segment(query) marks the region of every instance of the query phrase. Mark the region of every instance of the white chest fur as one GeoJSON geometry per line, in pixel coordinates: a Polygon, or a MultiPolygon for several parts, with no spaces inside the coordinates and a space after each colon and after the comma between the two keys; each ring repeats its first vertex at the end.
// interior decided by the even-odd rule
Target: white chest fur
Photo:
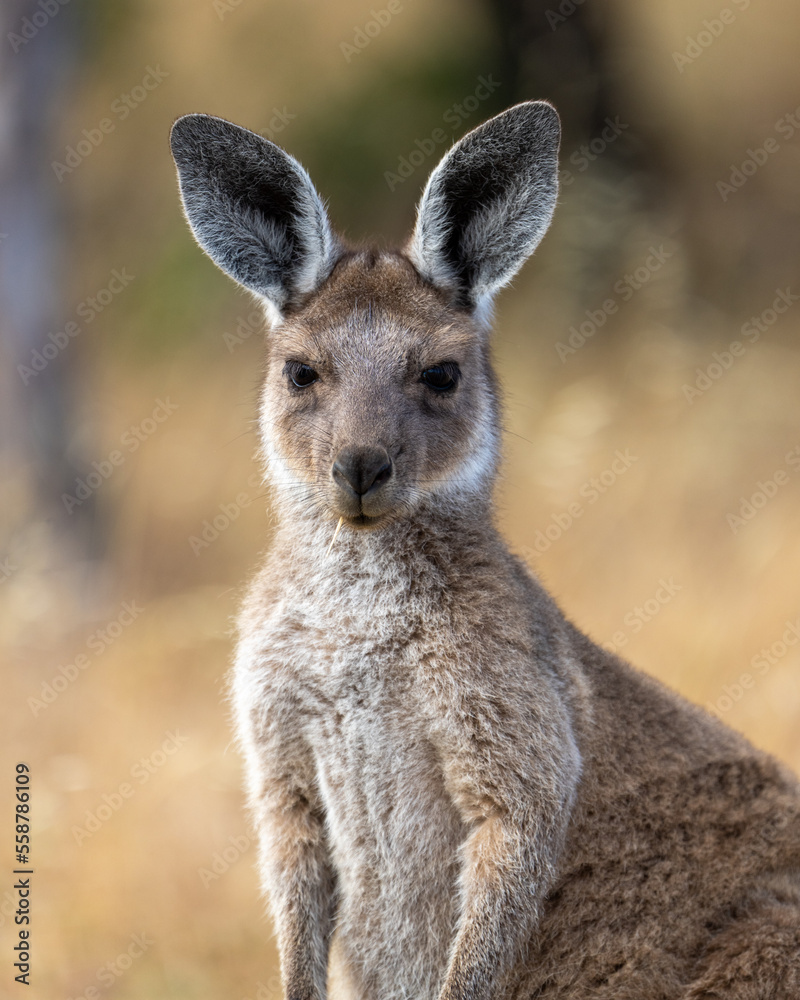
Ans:
{"type": "Polygon", "coordinates": [[[444,969],[458,914],[459,849],[468,831],[448,792],[428,723],[426,671],[435,670],[438,649],[452,644],[444,614],[438,622],[405,591],[367,578],[335,587],[320,578],[311,586],[298,580],[288,584],[255,633],[245,635],[240,646],[235,687],[238,714],[254,786],[261,784],[264,767],[279,768],[286,745],[311,785],[324,819],[337,886],[337,935],[350,967],[363,965],[381,971],[380,995],[433,996],[444,969]],[[431,938],[431,927],[448,928],[448,932],[431,938]],[[397,955],[404,955],[403,969],[397,967],[397,955]]]}

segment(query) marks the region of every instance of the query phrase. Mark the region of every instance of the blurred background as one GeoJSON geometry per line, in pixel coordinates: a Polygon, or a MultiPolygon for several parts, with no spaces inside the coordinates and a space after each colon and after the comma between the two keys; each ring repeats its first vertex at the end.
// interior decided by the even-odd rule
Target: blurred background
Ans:
{"type": "MultiPolygon", "coordinates": [[[[588,634],[716,713],[795,768],[800,768],[800,108],[796,52],[800,15],[791,0],[672,0],[656,5],[623,0],[450,0],[424,5],[412,0],[269,0],[6,0],[0,10],[0,609],[3,656],[3,787],[11,789],[17,759],[32,767],[33,995],[50,998],[279,998],[272,934],[259,895],[226,694],[232,619],[244,583],[270,538],[269,499],[257,476],[253,427],[263,331],[254,305],[199,252],[182,219],[167,138],[174,117],[198,110],[229,118],[281,143],[307,166],[340,230],[354,240],[404,241],[426,176],[453,139],[521,98],[549,98],[564,124],[560,204],[551,233],[498,305],[495,356],[508,410],[499,516],[508,539],[588,634]]],[[[17,994],[12,965],[11,791],[0,821],[8,845],[0,894],[1,996],[17,994]]]]}

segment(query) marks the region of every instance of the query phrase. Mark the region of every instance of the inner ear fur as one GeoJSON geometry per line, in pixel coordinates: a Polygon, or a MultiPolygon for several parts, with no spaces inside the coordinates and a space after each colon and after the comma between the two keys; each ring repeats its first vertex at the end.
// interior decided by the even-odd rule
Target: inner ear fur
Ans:
{"type": "Polygon", "coordinates": [[[332,232],[325,208],[306,171],[294,158],[266,138],[217,117],[193,113],[176,120],[171,133],[171,148],[176,163],[185,215],[199,244],[221,269],[267,302],[279,314],[319,286],[329,274],[338,254],[338,244],[332,232]]]}
{"type": "Polygon", "coordinates": [[[419,205],[416,225],[407,253],[423,276],[432,283],[451,292],[459,305],[476,311],[489,305],[497,290],[509,282],[539,243],[550,224],[557,198],[560,125],[558,115],[551,105],[542,101],[518,104],[474,129],[452,147],[430,176],[419,205]]]}

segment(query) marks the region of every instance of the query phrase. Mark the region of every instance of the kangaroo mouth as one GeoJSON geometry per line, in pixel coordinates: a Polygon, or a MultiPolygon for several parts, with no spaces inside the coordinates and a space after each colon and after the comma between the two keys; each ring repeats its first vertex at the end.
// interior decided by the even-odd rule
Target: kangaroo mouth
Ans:
{"type": "Polygon", "coordinates": [[[387,522],[396,511],[396,506],[388,496],[374,497],[369,494],[359,497],[343,494],[341,490],[332,505],[336,517],[342,517],[345,524],[355,528],[367,529],[376,527],[387,522]]]}
{"type": "Polygon", "coordinates": [[[360,528],[367,528],[376,527],[387,519],[385,514],[375,515],[369,515],[362,512],[354,515],[344,515],[345,522],[353,527],[360,528]]]}

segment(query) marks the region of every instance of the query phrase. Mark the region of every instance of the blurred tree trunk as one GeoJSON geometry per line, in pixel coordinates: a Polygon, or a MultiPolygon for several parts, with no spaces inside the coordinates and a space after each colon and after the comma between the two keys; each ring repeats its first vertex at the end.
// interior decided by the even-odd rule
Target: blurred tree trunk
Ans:
{"type": "Polygon", "coordinates": [[[72,425],[70,352],[56,351],[48,334],[60,332],[71,317],[64,296],[63,266],[67,257],[61,193],[51,165],[55,155],[53,145],[71,81],[76,52],[75,16],[69,6],[54,5],[53,11],[31,0],[4,0],[0,10],[0,43],[4,47],[0,68],[0,355],[0,465],[7,538],[0,548],[0,556],[25,547],[33,528],[43,528],[57,560],[60,553],[79,562],[87,555],[94,535],[90,502],[69,515],[61,499],[62,492],[73,491],[76,472],[68,456],[72,425]],[[35,352],[45,361],[34,364],[35,352]]]}
{"type": "MultiPolygon", "coordinates": [[[[642,222],[647,214],[658,215],[665,200],[663,181],[655,164],[648,159],[648,152],[626,120],[620,119],[620,107],[614,96],[631,83],[620,79],[604,34],[611,13],[608,8],[571,0],[486,0],[492,16],[499,27],[503,78],[511,100],[548,99],[558,108],[564,129],[560,162],[562,190],[572,192],[559,213],[558,227],[566,243],[564,258],[568,263],[569,296],[584,308],[607,296],[609,287],[622,275],[631,251],[631,239],[641,238],[642,222]],[[602,146],[602,154],[594,155],[588,145],[602,146]],[[603,135],[614,137],[606,144],[603,135]]],[[[654,225],[669,228],[661,218],[654,225]]]]}
{"type": "Polygon", "coordinates": [[[562,3],[558,0],[488,0],[491,11],[500,28],[504,78],[516,100],[542,98],[552,101],[564,117],[566,144],[574,144],[600,132],[607,117],[617,113],[610,91],[612,71],[609,65],[597,13],[589,3],[562,3]],[[562,8],[571,13],[559,13],[562,8]]]}
{"type": "MultiPolygon", "coordinates": [[[[686,260],[685,302],[676,305],[694,314],[697,301],[708,301],[724,312],[744,312],[754,300],[764,298],[763,271],[773,275],[771,288],[793,280],[800,238],[796,217],[777,193],[751,185],[743,195],[725,204],[706,193],[715,179],[698,172],[696,156],[709,151],[693,148],[689,138],[659,130],[656,113],[637,122],[623,119],[629,129],[620,141],[612,143],[581,177],[581,195],[572,200],[596,221],[591,233],[572,220],[578,275],[577,296],[585,295],[587,303],[618,275],[627,235],[619,227],[623,217],[638,226],[647,215],[654,239],[674,238],[686,260]]],[[[573,154],[580,160],[580,146],[601,134],[606,122],[616,120],[627,103],[622,97],[636,93],[639,85],[634,70],[622,71],[611,43],[625,5],[593,3],[589,0],[486,0],[500,33],[504,77],[512,100],[547,98],[560,110],[565,129],[561,167],[569,171],[573,154]]]]}

